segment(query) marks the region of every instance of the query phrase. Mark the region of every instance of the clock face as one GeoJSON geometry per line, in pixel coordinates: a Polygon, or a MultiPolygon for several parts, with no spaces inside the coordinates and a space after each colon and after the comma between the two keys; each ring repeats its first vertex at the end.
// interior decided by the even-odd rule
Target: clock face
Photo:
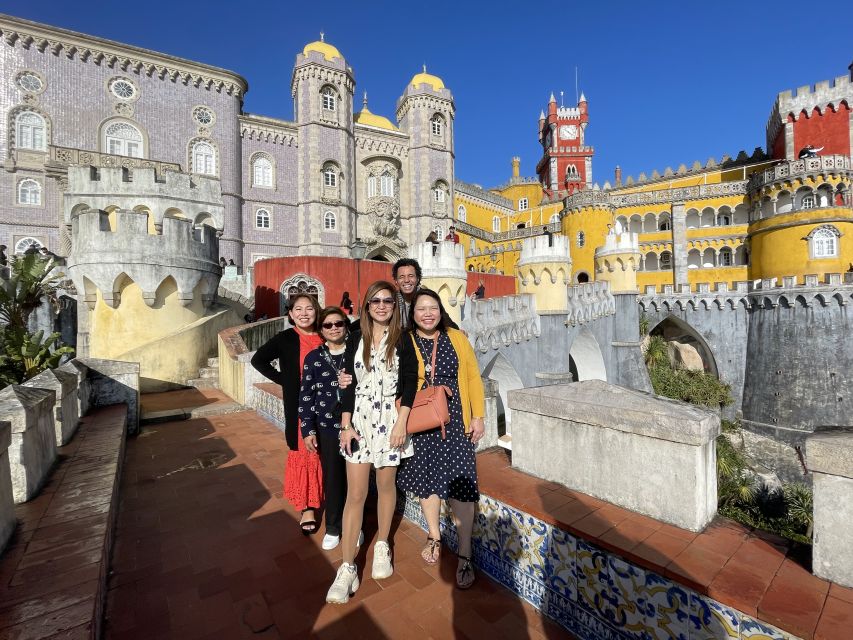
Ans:
{"type": "Polygon", "coordinates": [[[560,127],[559,134],[561,139],[576,139],[578,136],[578,127],[575,125],[563,125],[560,127]]]}

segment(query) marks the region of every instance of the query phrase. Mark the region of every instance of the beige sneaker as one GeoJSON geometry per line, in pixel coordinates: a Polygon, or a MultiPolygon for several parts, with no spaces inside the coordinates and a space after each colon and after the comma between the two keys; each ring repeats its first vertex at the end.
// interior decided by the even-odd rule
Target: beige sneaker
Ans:
{"type": "Polygon", "coordinates": [[[393,569],[391,561],[391,553],[389,545],[386,541],[377,541],[374,547],[372,574],[372,578],[376,580],[386,579],[393,574],[393,569]]]}
{"type": "Polygon", "coordinates": [[[327,594],[326,599],[327,603],[343,604],[347,602],[351,596],[356,592],[360,585],[355,564],[342,563],[337,572],[336,577],[327,594]]]}

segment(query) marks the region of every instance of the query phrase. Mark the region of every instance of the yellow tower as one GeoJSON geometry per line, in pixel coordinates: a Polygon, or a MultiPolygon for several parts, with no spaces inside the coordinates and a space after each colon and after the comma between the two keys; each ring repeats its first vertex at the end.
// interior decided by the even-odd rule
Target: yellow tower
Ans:
{"type": "Polygon", "coordinates": [[[597,185],[595,187],[577,192],[566,198],[562,221],[562,231],[569,238],[573,260],[573,269],[570,281],[576,283],[592,281],[595,268],[595,249],[603,244],[613,222],[613,215],[608,192],[600,190],[597,185]]]}
{"type": "Polygon", "coordinates": [[[437,291],[448,314],[457,324],[461,324],[462,309],[466,301],[467,273],[465,269],[465,253],[462,245],[447,241],[434,245],[430,242],[416,244],[409,248],[409,257],[418,261],[422,270],[422,277],[421,286],[437,291]]]}
{"type": "Polygon", "coordinates": [[[611,294],[626,293],[634,293],[638,292],[637,279],[637,271],[639,270],[641,254],[639,250],[639,243],[638,234],[627,232],[619,234],[612,232],[606,236],[604,245],[595,249],[595,281],[609,281],[611,294]]]}
{"type": "Polygon", "coordinates": [[[568,238],[558,235],[549,236],[543,235],[524,239],[521,246],[520,257],[516,267],[519,293],[533,293],[536,298],[536,309],[539,314],[556,313],[565,313],[568,309],[568,301],[567,286],[570,281],[572,262],[570,254],[568,238]]]}

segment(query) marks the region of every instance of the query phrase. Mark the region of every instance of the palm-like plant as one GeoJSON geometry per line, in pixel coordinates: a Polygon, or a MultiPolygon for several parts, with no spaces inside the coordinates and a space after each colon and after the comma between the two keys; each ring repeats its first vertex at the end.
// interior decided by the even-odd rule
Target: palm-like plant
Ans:
{"type": "Polygon", "coordinates": [[[12,256],[10,260],[10,279],[0,285],[0,322],[13,327],[25,327],[30,315],[41,303],[42,297],[53,298],[60,276],[51,273],[53,263],[37,254],[26,254],[22,256],[12,256]]]}

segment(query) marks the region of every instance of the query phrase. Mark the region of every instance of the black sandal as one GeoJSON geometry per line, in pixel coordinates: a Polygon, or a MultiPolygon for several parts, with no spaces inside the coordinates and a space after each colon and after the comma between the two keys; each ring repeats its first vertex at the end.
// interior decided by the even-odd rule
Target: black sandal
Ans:
{"type": "MultiPolygon", "coordinates": [[[[311,519],[309,520],[300,521],[299,524],[300,529],[304,536],[308,536],[316,532],[318,528],[316,520],[311,519]]],[[[312,509],[306,509],[302,511],[302,514],[309,510],[314,510],[312,509]]]]}
{"type": "Polygon", "coordinates": [[[456,582],[458,589],[465,590],[471,587],[474,583],[476,578],[470,557],[459,555],[458,558],[463,561],[463,565],[456,570],[456,582]]]}

